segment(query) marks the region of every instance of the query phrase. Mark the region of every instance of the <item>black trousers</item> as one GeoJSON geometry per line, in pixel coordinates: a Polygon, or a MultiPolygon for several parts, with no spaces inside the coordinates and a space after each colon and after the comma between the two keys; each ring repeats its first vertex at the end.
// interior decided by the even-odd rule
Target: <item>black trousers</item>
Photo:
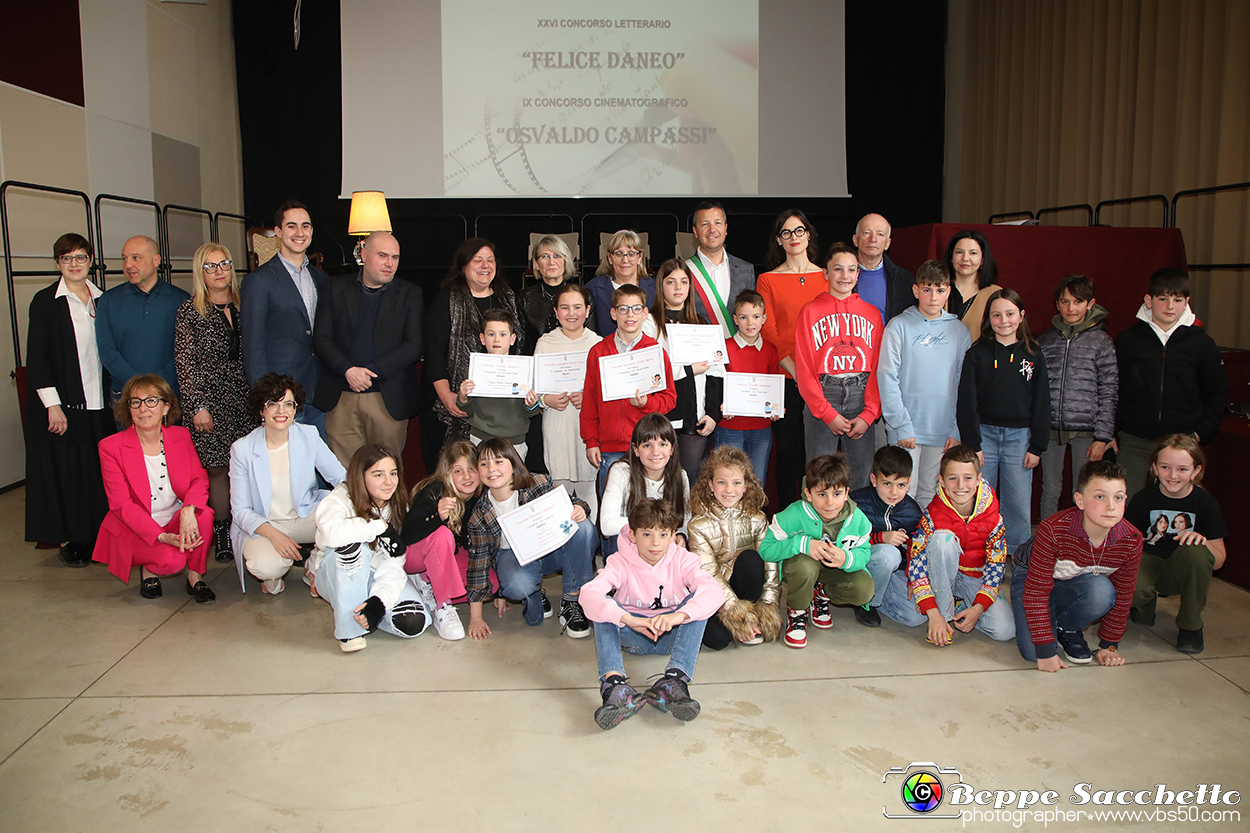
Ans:
{"type": "Polygon", "coordinates": [[[776,454],[776,482],[779,504],[775,511],[781,511],[800,498],[800,485],[807,460],[805,442],[804,403],[796,382],[788,377],[785,381],[785,416],[773,425],[776,454]]]}
{"type": "MultiPolygon", "coordinates": [[[[739,598],[745,601],[758,601],[762,595],[765,579],[764,563],[757,551],[745,550],[738,555],[729,582],[730,587],[739,598]]],[[[733,642],[733,637],[730,631],[720,620],[715,613],[708,621],[703,636],[703,645],[713,650],[722,650],[733,642]]]]}

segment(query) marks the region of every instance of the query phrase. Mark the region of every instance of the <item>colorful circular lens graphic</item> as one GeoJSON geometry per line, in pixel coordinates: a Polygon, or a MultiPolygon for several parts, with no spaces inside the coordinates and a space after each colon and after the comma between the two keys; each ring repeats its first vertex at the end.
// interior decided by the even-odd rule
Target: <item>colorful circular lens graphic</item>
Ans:
{"type": "Polygon", "coordinates": [[[943,793],[943,786],[940,780],[933,774],[925,771],[919,771],[910,775],[903,784],[901,793],[903,802],[913,811],[919,813],[928,813],[938,808],[941,804],[943,793]]]}

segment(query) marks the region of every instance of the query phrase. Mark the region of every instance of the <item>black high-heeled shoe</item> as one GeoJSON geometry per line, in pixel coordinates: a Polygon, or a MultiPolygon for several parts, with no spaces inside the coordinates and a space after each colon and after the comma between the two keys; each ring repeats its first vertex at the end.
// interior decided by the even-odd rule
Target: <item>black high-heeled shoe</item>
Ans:
{"type": "Polygon", "coordinates": [[[193,586],[188,578],[186,585],[187,594],[193,596],[196,604],[208,604],[213,603],[217,600],[215,594],[209,586],[202,580],[197,581],[193,586]]]}

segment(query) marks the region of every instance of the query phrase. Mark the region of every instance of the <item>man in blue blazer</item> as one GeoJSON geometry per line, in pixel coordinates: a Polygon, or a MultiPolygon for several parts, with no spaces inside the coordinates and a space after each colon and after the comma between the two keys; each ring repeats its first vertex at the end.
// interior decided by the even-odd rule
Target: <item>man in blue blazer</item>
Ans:
{"type": "Polygon", "coordinates": [[[724,248],[727,236],[728,226],[724,208],[719,202],[706,201],[699,204],[694,213],[694,234],[698,243],[695,256],[688,262],[692,286],[699,315],[708,322],[720,324],[726,340],[737,332],[733,317],[734,299],[743,289],[755,289],[756,273],[751,264],[726,252],[724,248]]]}
{"type": "Polygon", "coordinates": [[[306,253],[312,239],[313,230],[309,212],[302,203],[292,200],[281,205],[275,214],[275,229],[280,245],[279,253],[244,278],[241,289],[242,350],[246,375],[252,386],[263,375],[270,372],[291,376],[304,388],[308,404],[296,420],[315,427],[325,440],[325,413],[312,405],[321,366],[314,353],[313,327],[319,295],[328,283],[327,273],[309,263],[306,253]]]}

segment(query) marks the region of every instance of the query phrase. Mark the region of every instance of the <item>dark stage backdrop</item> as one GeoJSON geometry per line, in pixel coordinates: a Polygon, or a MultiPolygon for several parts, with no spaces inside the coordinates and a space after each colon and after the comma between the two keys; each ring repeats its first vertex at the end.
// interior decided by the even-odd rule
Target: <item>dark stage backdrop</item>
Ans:
{"type": "MultiPolygon", "coordinates": [[[[818,230],[822,245],[850,238],[856,218],[869,211],[881,212],[897,227],[940,221],[942,198],[946,2],[889,1],[846,4],[847,159],[850,198],[803,199],[799,204],[818,230]]],[[[299,198],[310,206],[316,227],[313,248],[323,253],[330,272],[340,271],[352,244],[346,234],[348,201],[339,199],[341,156],[341,105],[340,10],[336,0],[303,1],[299,49],[293,47],[292,4],[234,0],[233,7],[244,173],[246,213],[259,225],[267,225],[274,208],[287,198],[299,198]]],[[[587,234],[627,227],[652,231],[652,264],[673,255],[673,226],[688,232],[692,199],[458,199],[390,201],[391,217],[404,252],[400,275],[431,290],[445,272],[456,244],[476,231],[499,244],[504,274],[517,286],[524,265],[528,231],[581,231],[583,216],[592,215],[587,234]]],[[[726,202],[730,217],[729,251],[759,265],[763,261],[773,217],[795,201],[763,198],[736,198],[726,202]]],[[[806,73],[802,56],[797,54],[789,84],[816,86],[823,80],[806,73]]],[[[585,277],[590,275],[597,260],[597,240],[582,240],[585,277]]],[[[378,29],[378,49],[405,49],[388,37],[384,25],[378,29]]],[[[388,130],[385,101],[378,101],[375,130],[388,130]]],[[[815,168],[823,164],[820,158],[793,158],[790,165],[815,168]]]]}

